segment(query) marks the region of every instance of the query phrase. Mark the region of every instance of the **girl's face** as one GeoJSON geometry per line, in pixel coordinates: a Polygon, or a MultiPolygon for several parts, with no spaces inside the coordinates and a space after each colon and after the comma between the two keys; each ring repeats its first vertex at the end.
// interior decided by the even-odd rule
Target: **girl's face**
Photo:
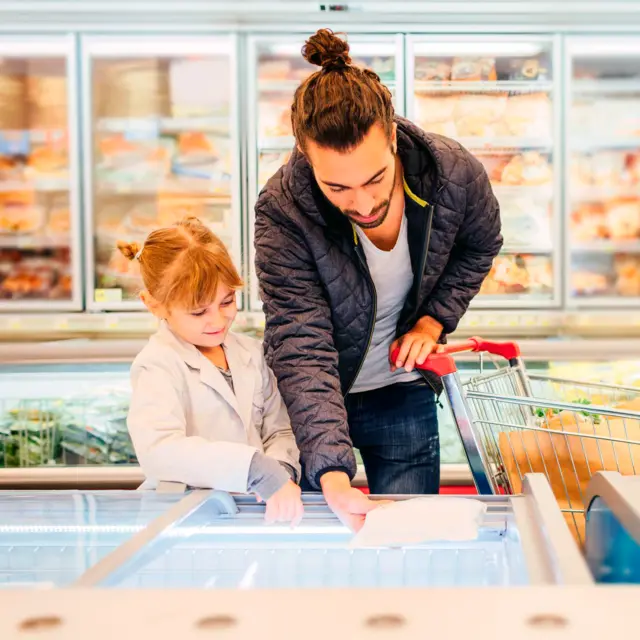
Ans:
{"type": "Polygon", "coordinates": [[[176,335],[187,342],[201,349],[210,349],[222,345],[237,314],[236,292],[223,284],[218,287],[215,299],[209,306],[192,310],[173,308],[162,315],[176,335]]]}

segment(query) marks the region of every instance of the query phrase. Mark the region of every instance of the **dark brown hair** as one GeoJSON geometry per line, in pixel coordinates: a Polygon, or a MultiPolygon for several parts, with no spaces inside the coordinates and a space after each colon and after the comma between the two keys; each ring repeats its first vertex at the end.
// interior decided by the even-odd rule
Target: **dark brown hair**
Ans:
{"type": "Polygon", "coordinates": [[[224,244],[210,229],[194,217],[187,217],[173,225],[152,231],[142,245],[119,241],[116,246],[128,260],[138,260],[144,285],[155,301],[168,308],[178,307],[190,310],[206,307],[213,302],[220,282],[233,290],[241,289],[243,283],[224,244]]]}
{"type": "Polygon", "coordinates": [[[308,77],[296,90],[291,112],[293,131],[299,146],[304,150],[306,140],[311,140],[320,146],[346,152],[359,144],[374,124],[380,124],[390,139],[392,134],[394,115],[391,92],[381,82],[379,76],[373,71],[356,66],[351,63],[348,43],[328,29],[320,29],[316,34],[307,40],[302,50],[302,55],[309,63],[321,66],[321,70],[308,77]]]}

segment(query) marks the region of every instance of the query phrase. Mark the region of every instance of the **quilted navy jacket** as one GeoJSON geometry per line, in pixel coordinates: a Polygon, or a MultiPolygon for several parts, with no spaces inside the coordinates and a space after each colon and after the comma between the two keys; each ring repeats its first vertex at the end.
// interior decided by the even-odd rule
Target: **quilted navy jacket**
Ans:
{"type": "MultiPolygon", "coordinates": [[[[318,488],[321,475],[332,470],[344,471],[352,478],[357,471],[348,428],[344,398],[353,384],[367,352],[375,318],[375,289],[367,268],[365,257],[350,222],[321,193],[306,158],[296,150],[288,163],[268,181],[256,204],[255,231],[256,266],[266,318],[264,342],[267,360],[274,371],[290,415],[306,476],[313,487],[318,488]]],[[[502,245],[499,207],[482,164],[457,142],[439,135],[426,133],[405,119],[398,118],[398,151],[404,171],[409,244],[415,281],[398,322],[397,336],[404,334],[425,314],[442,323],[445,335],[454,331],[481,285],[502,245]]]]}

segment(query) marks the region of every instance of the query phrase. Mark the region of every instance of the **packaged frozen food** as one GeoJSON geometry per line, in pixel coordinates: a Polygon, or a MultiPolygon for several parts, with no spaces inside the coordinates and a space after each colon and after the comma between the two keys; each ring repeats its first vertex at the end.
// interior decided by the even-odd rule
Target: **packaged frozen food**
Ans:
{"type": "Polygon", "coordinates": [[[259,104],[259,113],[258,115],[260,136],[268,138],[277,137],[288,136],[292,135],[291,115],[290,111],[291,105],[291,97],[277,97],[270,96],[268,101],[266,100],[259,104]]]}
{"type": "Polygon", "coordinates": [[[26,116],[27,113],[24,76],[13,72],[8,69],[4,69],[0,62],[0,130],[25,130],[26,116]]]}
{"type": "Polygon", "coordinates": [[[454,118],[457,134],[462,137],[491,137],[501,135],[501,124],[504,117],[507,101],[507,95],[498,93],[494,94],[470,94],[462,94],[455,103],[454,118]]]}
{"type": "Polygon", "coordinates": [[[530,151],[513,156],[505,166],[502,172],[501,183],[505,185],[521,185],[536,186],[548,184],[552,182],[553,176],[551,167],[546,157],[538,152],[530,151]]]}
{"type": "Polygon", "coordinates": [[[33,149],[28,158],[27,165],[25,172],[25,177],[29,180],[48,179],[65,180],[69,178],[69,168],[68,155],[66,150],[58,148],[52,145],[45,145],[33,149]]]}
{"type": "Polygon", "coordinates": [[[581,296],[591,296],[606,295],[610,289],[610,281],[606,274],[588,270],[576,270],[571,275],[571,284],[574,295],[581,296]]]}
{"type": "Polygon", "coordinates": [[[427,82],[441,82],[450,81],[452,68],[449,60],[444,58],[428,59],[430,58],[417,58],[415,62],[415,80],[427,82]]]}
{"type": "Polygon", "coordinates": [[[509,135],[515,137],[530,138],[549,137],[552,131],[551,122],[552,115],[551,104],[548,94],[540,92],[528,94],[513,95],[507,100],[503,118],[503,123],[509,135]]]}
{"type": "Polygon", "coordinates": [[[452,81],[496,81],[497,78],[494,58],[468,58],[461,57],[454,58],[451,71],[451,77],[452,81]]]}
{"type": "Polygon", "coordinates": [[[47,261],[24,261],[18,262],[4,279],[0,285],[0,298],[18,299],[29,298],[47,298],[54,282],[56,275],[53,265],[47,263],[47,261]]]}
{"type": "Polygon", "coordinates": [[[553,291],[553,271],[551,261],[548,256],[538,256],[523,254],[511,254],[509,255],[500,255],[495,259],[490,272],[481,289],[481,295],[516,295],[520,294],[547,295],[553,291]]]}
{"type": "Polygon", "coordinates": [[[94,64],[94,109],[98,118],[143,118],[152,116],[165,117],[170,115],[170,92],[168,62],[167,58],[154,58],[110,61],[99,61],[94,64]]]}
{"type": "Polygon", "coordinates": [[[604,206],[600,203],[585,202],[578,205],[571,213],[571,224],[572,236],[575,241],[582,242],[587,242],[607,238],[608,233],[607,228],[607,223],[604,206]]]}
{"type": "Polygon", "coordinates": [[[543,81],[549,78],[548,64],[539,58],[513,58],[508,61],[508,80],[513,81],[528,82],[538,80],[543,81]]]}
{"type": "Polygon", "coordinates": [[[417,119],[428,123],[452,122],[454,112],[458,99],[458,95],[432,95],[418,92],[415,96],[415,110],[417,119]]]}
{"type": "Polygon", "coordinates": [[[534,249],[538,250],[545,249],[551,250],[553,245],[551,231],[551,200],[537,199],[525,196],[502,196],[500,202],[502,229],[502,234],[504,238],[505,246],[524,251],[534,249]]]}
{"type": "Polygon", "coordinates": [[[605,206],[606,224],[609,239],[616,241],[635,240],[640,238],[640,199],[634,198],[620,198],[614,200],[608,201],[605,206]]]}
{"type": "Polygon", "coordinates": [[[271,153],[262,153],[260,156],[258,166],[258,185],[260,189],[276,172],[279,168],[288,162],[291,155],[290,151],[285,152],[271,153]]]}
{"type": "Polygon", "coordinates": [[[229,97],[231,89],[230,84],[231,79],[229,60],[225,57],[216,57],[209,56],[205,57],[180,58],[171,59],[169,63],[169,79],[171,110],[172,116],[178,118],[190,118],[223,115],[228,112],[229,97]]]}
{"type": "Polygon", "coordinates": [[[615,278],[615,290],[618,295],[625,297],[640,297],[640,256],[628,255],[621,254],[615,256],[614,260],[615,278]]]}
{"type": "Polygon", "coordinates": [[[492,184],[497,185],[501,184],[504,170],[513,157],[504,153],[495,154],[487,153],[476,153],[477,157],[483,165],[492,184]]]}
{"type": "Polygon", "coordinates": [[[45,212],[43,207],[37,204],[35,193],[31,191],[26,191],[22,192],[10,192],[0,193],[0,233],[33,233],[38,231],[44,226],[45,212]]]}
{"type": "Polygon", "coordinates": [[[70,231],[71,221],[71,213],[68,205],[64,205],[60,206],[55,206],[48,212],[47,233],[54,235],[67,233],[70,231]]]}
{"type": "Polygon", "coordinates": [[[28,103],[28,124],[30,129],[66,129],[68,124],[67,76],[63,73],[56,75],[42,75],[31,73],[26,79],[26,91],[28,103]]]}
{"type": "Polygon", "coordinates": [[[272,59],[264,58],[259,61],[258,74],[260,80],[269,81],[284,81],[292,79],[292,65],[290,60],[286,58],[276,58],[272,59]]]}

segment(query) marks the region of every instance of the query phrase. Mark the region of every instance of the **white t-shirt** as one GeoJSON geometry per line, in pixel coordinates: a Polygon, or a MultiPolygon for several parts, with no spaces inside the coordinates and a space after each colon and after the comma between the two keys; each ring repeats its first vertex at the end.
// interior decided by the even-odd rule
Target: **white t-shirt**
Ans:
{"type": "Polygon", "coordinates": [[[370,274],[376,289],[377,306],[373,334],[366,358],[350,393],[355,393],[373,390],[397,383],[419,379],[422,375],[415,370],[408,374],[403,368],[392,373],[390,369],[389,356],[389,348],[394,339],[398,320],[413,282],[413,275],[408,242],[407,218],[403,215],[399,234],[395,247],[390,251],[385,251],[378,248],[371,242],[362,229],[355,227],[365,254],[370,274]]]}

